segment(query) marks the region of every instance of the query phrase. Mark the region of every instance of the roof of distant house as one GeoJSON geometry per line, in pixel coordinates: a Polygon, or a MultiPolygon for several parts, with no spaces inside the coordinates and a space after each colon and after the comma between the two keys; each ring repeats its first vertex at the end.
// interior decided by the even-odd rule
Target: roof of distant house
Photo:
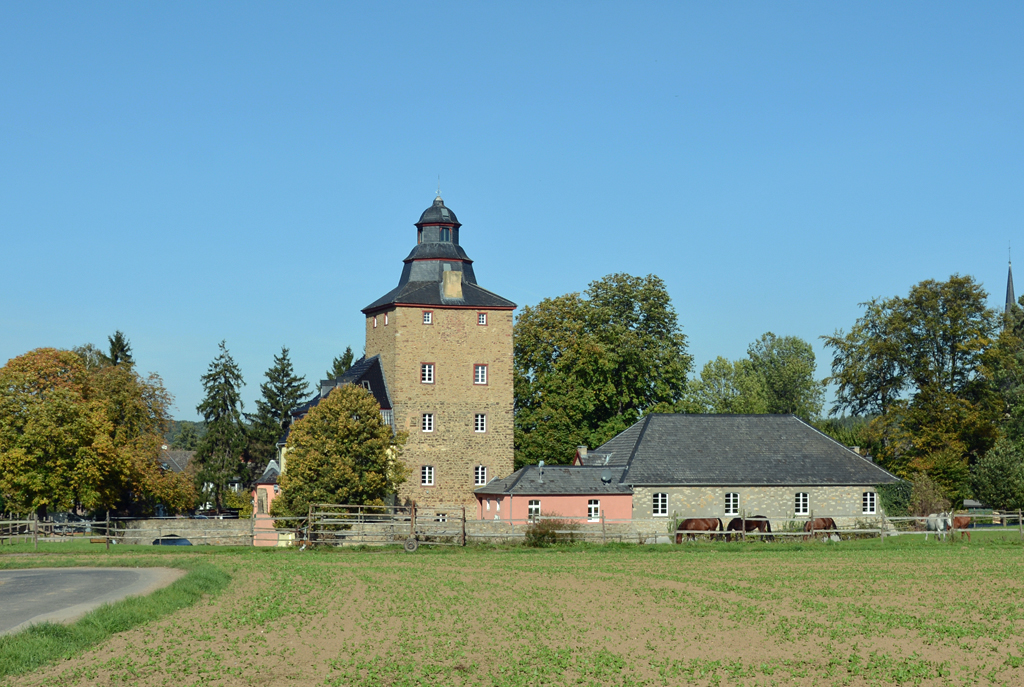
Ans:
{"type": "Polygon", "coordinates": [[[272,485],[277,484],[280,473],[280,469],[276,461],[271,459],[260,478],[255,481],[256,485],[272,485]]]}
{"type": "Polygon", "coordinates": [[[876,464],[832,439],[793,415],[736,415],[650,414],[587,455],[582,464],[624,468],[622,482],[632,485],[780,486],[785,485],[825,486],[834,485],[871,485],[898,482],[898,478],[876,464]]]}
{"type": "Polygon", "coordinates": [[[185,471],[195,455],[195,451],[175,450],[161,450],[161,463],[165,465],[165,469],[175,473],[180,473],[185,471]]]}
{"type": "Polygon", "coordinates": [[[541,495],[632,494],[632,488],[621,482],[624,467],[609,468],[555,465],[541,467],[534,464],[523,468],[502,479],[495,479],[486,485],[476,489],[474,493],[482,495],[541,495]]]}

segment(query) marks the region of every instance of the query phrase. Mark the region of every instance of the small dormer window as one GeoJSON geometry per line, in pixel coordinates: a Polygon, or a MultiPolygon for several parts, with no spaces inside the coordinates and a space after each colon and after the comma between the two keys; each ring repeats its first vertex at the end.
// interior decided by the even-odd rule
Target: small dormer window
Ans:
{"type": "Polygon", "coordinates": [[[451,242],[451,227],[439,227],[439,241],[446,242],[451,242]]]}

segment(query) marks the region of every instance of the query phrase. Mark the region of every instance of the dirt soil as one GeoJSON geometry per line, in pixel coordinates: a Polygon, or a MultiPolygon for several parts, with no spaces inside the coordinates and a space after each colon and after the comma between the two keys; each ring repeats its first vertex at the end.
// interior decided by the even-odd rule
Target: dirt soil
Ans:
{"type": "Polygon", "coordinates": [[[234,577],[227,592],[153,624],[128,631],[82,656],[10,681],[15,685],[404,685],[445,684],[531,685],[610,684],[784,685],[967,684],[1024,685],[1024,565],[1020,549],[939,546],[900,550],[811,546],[772,549],[770,545],[739,545],[729,549],[696,546],[522,551],[464,551],[278,552],[217,558],[234,577]]]}

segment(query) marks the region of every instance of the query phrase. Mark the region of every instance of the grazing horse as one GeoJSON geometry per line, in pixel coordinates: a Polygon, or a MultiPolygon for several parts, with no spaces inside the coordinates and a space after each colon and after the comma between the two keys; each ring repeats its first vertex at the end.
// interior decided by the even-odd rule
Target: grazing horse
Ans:
{"type": "Polygon", "coordinates": [[[948,514],[943,513],[931,514],[927,517],[926,523],[926,534],[925,539],[927,542],[930,533],[935,532],[937,539],[940,535],[945,542],[946,532],[952,528],[952,521],[948,514]]]}
{"type": "Polygon", "coordinates": [[[838,529],[834,519],[830,517],[824,518],[816,518],[805,523],[804,527],[804,531],[808,533],[804,538],[805,541],[809,539],[813,530],[815,532],[823,530],[834,530],[838,529]]]}
{"type": "Polygon", "coordinates": [[[952,530],[960,532],[962,536],[966,536],[968,544],[970,542],[970,531],[966,528],[970,527],[971,519],[969,516],[962,516],[952,515],[952,530]]]}
{"type": "Polygon", "coordinates": [[[726,529],[731,533],[726,535],[726,540],[731,542],[732,532],[751,532],[756,530],[762,533],[767,533],[767,536],[762,537],[762,541],[774,541],[774,537],[771,533],[772,531],[770,523],[766,517],[762,515],[756,515],[751,519],[744,520],[738,517],[731,520],[726,529]]]}
{"type": "Polygon", "coordinates": [[[682,521],[679,525],[676,531],[676,544],[682,543],[682,539],[685,533],[687,540],[695,540],[697,534],[707,532],[715,532],[723,530],[722,521],[718,518],[691,518],[682,521]]]}

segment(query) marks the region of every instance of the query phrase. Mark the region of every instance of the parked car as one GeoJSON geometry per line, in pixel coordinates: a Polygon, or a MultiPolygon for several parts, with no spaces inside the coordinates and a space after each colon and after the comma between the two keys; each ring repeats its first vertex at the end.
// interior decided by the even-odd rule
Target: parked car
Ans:
{"type": "Polygon", "coordinates": [[[153,545],[189,546],[193,544],[187,539],[174,534],[173,534],[158,538],[153,541],[153,545]]]}

